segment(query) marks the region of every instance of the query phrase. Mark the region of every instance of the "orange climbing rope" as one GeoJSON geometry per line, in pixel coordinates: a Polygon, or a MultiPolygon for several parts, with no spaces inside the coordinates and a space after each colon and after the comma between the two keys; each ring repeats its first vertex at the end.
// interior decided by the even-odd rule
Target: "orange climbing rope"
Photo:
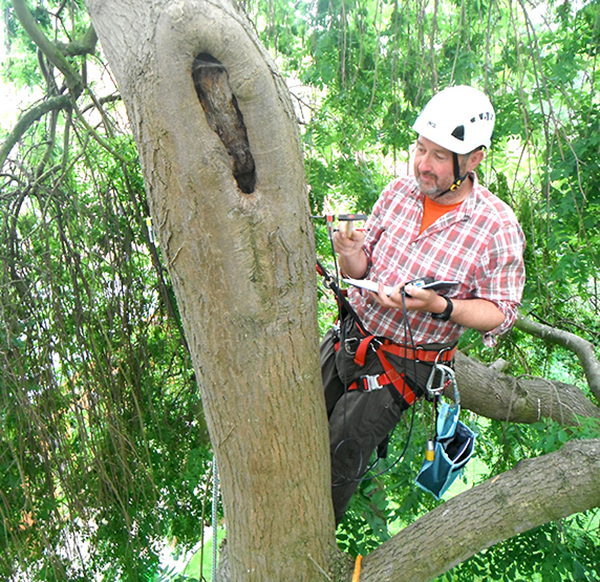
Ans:
{"type": "Polygon", "coordinates": [[[355,565],[354,574],[353,572],[352,582],[359,582],[360,576],[362,559],[362,555],[357,555],[355,565]]]}

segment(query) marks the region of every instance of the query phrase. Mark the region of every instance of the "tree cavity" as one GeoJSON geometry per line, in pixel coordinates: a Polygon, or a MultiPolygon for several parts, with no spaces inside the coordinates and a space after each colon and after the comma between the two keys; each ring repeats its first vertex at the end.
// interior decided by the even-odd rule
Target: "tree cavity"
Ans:
{"type": "Polygon", "coordinates": [[[255,163],[251,152],[245,124],[235,96],[231,89],[227,71],[221,62],[208,53],[199,53],[193,62],[192,75],[195,88],[199,99],[205,113],[208,124],[221,140],[233,162],[233,175],[240,190],[247,195],[254,192],[256,181],[255,163]]]}

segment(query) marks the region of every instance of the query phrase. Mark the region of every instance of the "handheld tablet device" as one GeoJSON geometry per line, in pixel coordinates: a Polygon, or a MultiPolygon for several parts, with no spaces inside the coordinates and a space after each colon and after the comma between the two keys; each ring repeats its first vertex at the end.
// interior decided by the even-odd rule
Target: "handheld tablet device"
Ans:
{"type": "MultiPolygon", "coordinates": [[[[458,281],[444,280],[437,281],[432,277],[424,277],[411,281],[406,284],[411,284],[417,287],[425,289],[442,290],[446,290],[458,285],[458,281]]],[[[357,287],[378,293],[378,282],[365,279],[344,278],[343,281],[348,284],[357,287]]],[[[384,285],[384,291],[389,297],[395,287],[384,285]]],[[[407,296],[411,297],[408,293],[407,296]]]]}

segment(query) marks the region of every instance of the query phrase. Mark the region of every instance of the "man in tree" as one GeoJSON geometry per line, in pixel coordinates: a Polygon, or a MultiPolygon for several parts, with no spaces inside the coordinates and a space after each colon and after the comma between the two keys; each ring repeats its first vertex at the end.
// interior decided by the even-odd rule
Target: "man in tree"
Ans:
{"type": "Polygon", "coordinates": [[[376,447],[383,447],[401,415],[423,393],[434,362],[451,363],[459,337],[467,327],[481,331],[485,345],[494,346],[498,336],[510,329],[515,321],[525,279],[523,258],[524,236],[512,209],[478,183],[474,171],[481,162],[491,141],[495,115],[492,105],[483,92],[468,86],[449,87],[432,97],[413,126],[418,135],[412,175],[396,179],[384,189],[368,221],[365,234],[336,232],[333,240],[343,274],[351,278],[378,282],[377,293],[356,287],[349,290],[348,299],[354,315],[346,314],[338,328],[329,331],[321,345],[321,362],[330,430],[334,510],[338,524],[342,519],[350,499],[368,467],[369,460],[376,447]],[[415,281],[429,277],[437,281],[456,281],[456,285],[444,290],[425,288],[415,281]]]}

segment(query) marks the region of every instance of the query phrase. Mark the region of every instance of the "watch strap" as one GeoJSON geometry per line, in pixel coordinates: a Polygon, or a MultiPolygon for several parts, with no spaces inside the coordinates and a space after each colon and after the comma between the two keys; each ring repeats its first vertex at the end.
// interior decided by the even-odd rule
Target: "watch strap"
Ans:
{"type": "Polygon", "coordinates": [[[431,313],[431,317],[435,320],[440,321],[449,321],[454,307],[453,303],[447,296],[441,296],[446,300],[447,304],[445,310],[440,313],[431,313]]]}

